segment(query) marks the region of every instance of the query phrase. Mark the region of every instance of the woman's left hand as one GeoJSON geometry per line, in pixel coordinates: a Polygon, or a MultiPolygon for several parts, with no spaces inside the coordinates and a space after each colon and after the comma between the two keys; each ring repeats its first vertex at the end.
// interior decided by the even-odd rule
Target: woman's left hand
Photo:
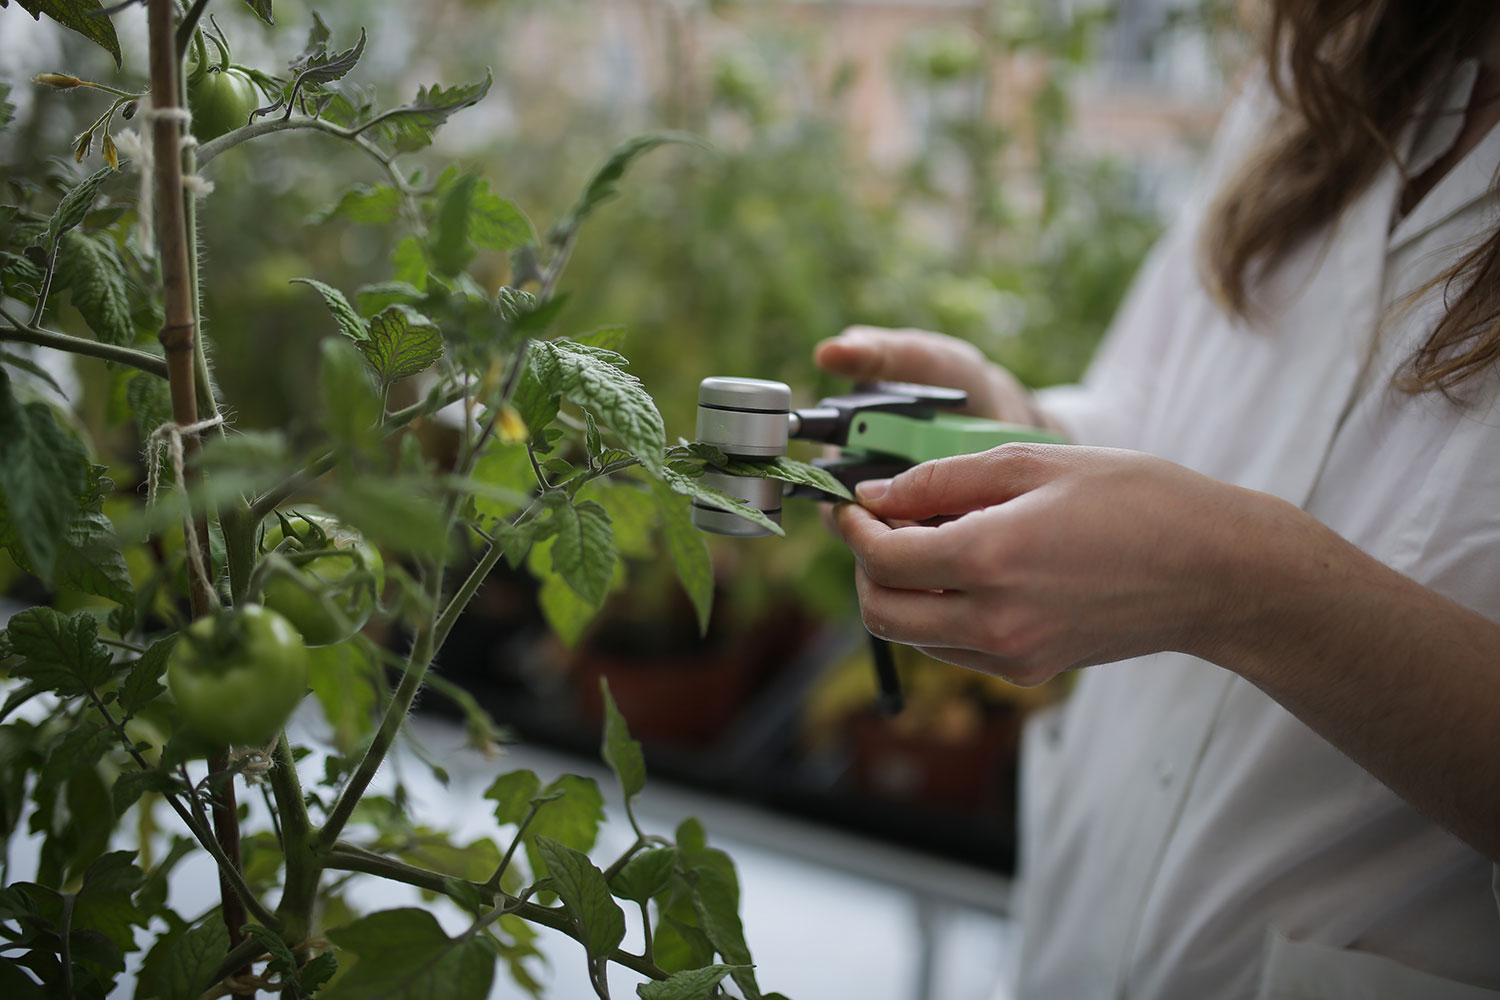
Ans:
{"type": "Polygon", "coordinates": [[[940,659],[1033,685],[1064,670],[1173,648],[1206,656],[1258,625],[1274,592],[1278,556],[1327,530],[1295,508],[1267,495],[1233,487],[1157,458],[1129,451],[1027,444],[924,463],[888,482],[860,484],[860,505],[846,504],[837,509],[836,526],[858,561],[857,582],[865,624],[877,636],[920,648],[940,659]]]}

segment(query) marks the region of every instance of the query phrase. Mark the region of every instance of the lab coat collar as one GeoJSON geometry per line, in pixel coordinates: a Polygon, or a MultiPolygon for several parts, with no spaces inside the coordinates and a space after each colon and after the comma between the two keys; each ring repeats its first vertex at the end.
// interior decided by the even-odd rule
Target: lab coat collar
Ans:
{"type": "MultiPolygon", "coordinates": [[[[1500,162],[1500,126],[1496,126],[1437,183],[1407,215],[1398,222],[1391,233],[1389,251],[1393,253],[1426,234],[1486,196],[1495,182],[1497,166],[1500,162]]],[[[1471,59],[1459,64],[1427,114],[1425,127],[1419,127],[1409,141],[1406,176],[1417,177],[1451,149],[1463,127],[1463,111],[1467,106],[1477,75],[1478,63],[1471,59]]]]}

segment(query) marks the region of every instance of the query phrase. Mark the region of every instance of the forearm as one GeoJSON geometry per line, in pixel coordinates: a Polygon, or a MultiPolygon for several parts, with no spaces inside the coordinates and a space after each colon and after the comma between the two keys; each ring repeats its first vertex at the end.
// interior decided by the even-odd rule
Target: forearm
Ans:
{"type": "Polygon", "coordinates": [[[1228,632],[1208,641],[1207,656],[1251,681],[1403,797],[1493,859],[1500,861],[1500,626],[1379,563],[1298,511],[1273,544],[1253,546],[1249,576],[1263,585],[1240,593],[1248,608],[1228,632]]]}

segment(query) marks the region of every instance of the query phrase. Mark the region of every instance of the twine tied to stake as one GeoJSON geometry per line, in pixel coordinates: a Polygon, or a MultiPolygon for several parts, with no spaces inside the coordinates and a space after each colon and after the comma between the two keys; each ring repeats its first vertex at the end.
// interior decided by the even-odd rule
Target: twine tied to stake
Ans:
{"type": "MultiPolygon", "coordinates": [[[[170,421],[164,422],[151,433],[147,445],[148,492],[147,499],[148,508],[154,506],[158,491],[162,449],[167,449],[171,460],[177,491],[187,501],[183,435],[197,435],[203,430],[224,424],[223,414],[185,426],[170,421]]],[[[184,524],[186,547],[194,578],[206,580],[210,577],[197,536],[196,526],[189,509],[185,515],[184,524]]]]}

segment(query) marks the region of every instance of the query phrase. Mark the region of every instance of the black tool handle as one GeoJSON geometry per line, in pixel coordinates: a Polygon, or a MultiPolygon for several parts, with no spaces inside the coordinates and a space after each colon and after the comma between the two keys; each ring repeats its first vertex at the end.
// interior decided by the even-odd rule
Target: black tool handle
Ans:
{"type": "Polygon", "coordinates": [[[893,716],[898,714],[904,709],[904,698],[895,664],[893,651],[889,642],[871,633],[869,637],[873,662],[879,688],[877,703],[879,709],[884,715],[893,716]]]}

